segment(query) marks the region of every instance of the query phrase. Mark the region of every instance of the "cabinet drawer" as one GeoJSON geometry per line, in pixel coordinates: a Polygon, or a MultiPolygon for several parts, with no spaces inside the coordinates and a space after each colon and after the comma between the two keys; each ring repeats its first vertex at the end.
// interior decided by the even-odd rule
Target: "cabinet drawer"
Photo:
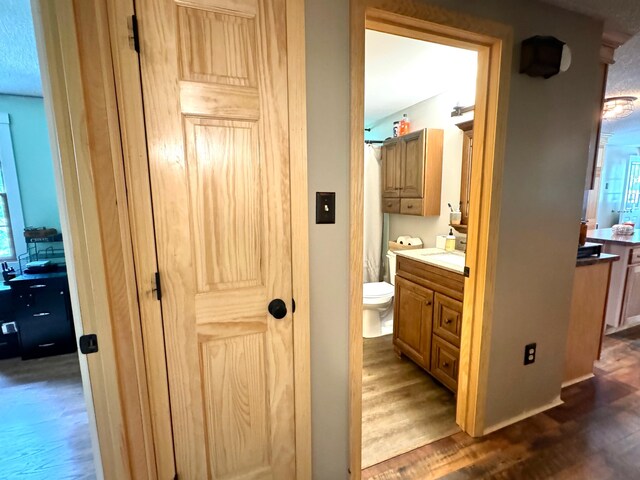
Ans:
{"type": "Polygon", "coordinates": [[[75,351],[75,337],[71,322],[66,315],[54,314],[47,312],[39,312],[30,317],[24,317],[19,320],[18,325],[21,350],[23,359],[35,358],[45,356],[63,353],[69,353],[75,351]]]}
{"type": "Polygon", "coordinates": [[[453,392],[457,391],[459,360],[459,349],[438,337],[434,335],[432,340],[431,361],[431,374],[453,392]]]}
{"type": "Polygon", "coordinates": [[[401,198],[400,201],[400,214],[416,215],[421,216],[422,214],[422,210],[423,200],[419,198],[401,198]]]}
{"type": "Polygon", "coordinates": [[[460,342],[462,320],[462,303],[458,301],[440,294],[436,293],[435,298],[433,326],[433,333],[439,336],[444,340],[459,348],[460,342]]]}
{"type": "Polygon", "coordinates": [[[383,213],[400,213],[400,198],[382,198],[382,209],[383,213]]]}
{"type": "Polygon", "coordinates": [[[630,253],[629,264],[639,264],[640,262],[640,247],[636,248],[631,249],[630,253]]]}

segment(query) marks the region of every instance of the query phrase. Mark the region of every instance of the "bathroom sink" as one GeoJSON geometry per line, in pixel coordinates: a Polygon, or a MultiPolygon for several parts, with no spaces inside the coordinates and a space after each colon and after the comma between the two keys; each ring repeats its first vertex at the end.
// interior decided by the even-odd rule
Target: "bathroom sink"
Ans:
{"type": "Polygon", "coordinates": [[[463,268],[465,265],[465,255],[461,254],[452,253],[446,252],[448,253],[426,253],[421,255],[426,258],[426,259],[435,263],[440,263],[440,262],[454,266],[463,268]]]}

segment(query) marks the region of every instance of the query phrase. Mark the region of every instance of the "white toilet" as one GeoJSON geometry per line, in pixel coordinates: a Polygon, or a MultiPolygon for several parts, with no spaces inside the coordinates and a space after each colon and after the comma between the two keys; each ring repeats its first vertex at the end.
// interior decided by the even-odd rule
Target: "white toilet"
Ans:
{"type": "Polygon", "coordinates": [[[392,333],[393,307],[393,302],[396,267],[396,254],[388,250],[387,255],[391,283],[383,282],[364,283],[363,288],[363,337],[368,338],[373,338],[392,333]]]}

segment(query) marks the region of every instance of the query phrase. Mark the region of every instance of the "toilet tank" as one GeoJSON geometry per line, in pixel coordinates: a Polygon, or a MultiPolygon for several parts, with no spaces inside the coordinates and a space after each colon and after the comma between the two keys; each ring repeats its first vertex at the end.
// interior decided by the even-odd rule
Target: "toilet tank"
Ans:
{"type": "Polygon", "coordinates": [[[389,280],[392,285],[395,285],[396,267],[396,254],[390,250],[387,252],[387,256],[389,267],[389,276],[390,276],[389,280]]]}

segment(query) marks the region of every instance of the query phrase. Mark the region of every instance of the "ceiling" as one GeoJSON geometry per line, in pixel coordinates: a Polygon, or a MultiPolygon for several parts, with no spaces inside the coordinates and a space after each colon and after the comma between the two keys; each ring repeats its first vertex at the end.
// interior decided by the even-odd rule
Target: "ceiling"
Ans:
{"type": "Polygon", "coordinates": [[[477,63],[477,56],[476,52],[426,42],[369,30],[366,31],[365,65],[365,125],[369,127],[387,116],[453,88],[465,93],[460,103],[472,103],[475,96],[475,87],[477,63]]]}
{"type": "MultiPolygon", "coordinates": [[[[603,20],[608,28],[636,36],[618,48],[615,54],[615,64],[610,67],[606,91],[606,97],[628,95],[640,98],[640,1],[636,0],[544,0],[545,2],[603,20]]],[[[609,141],[609,145],[627,145],[640,146],[640,99],[635,104],[636,110],[632,115],[623,119],[604,121],[603,126],[603,132],[613,134],[609,141]]]]}
{"type": "Polygon", "coordinates": [[[32,96],[42,96],[42,89],[32,20],[29,0],[0,0],[2,4],[0,15],[0,94],[8,94],[32,96]]]}

